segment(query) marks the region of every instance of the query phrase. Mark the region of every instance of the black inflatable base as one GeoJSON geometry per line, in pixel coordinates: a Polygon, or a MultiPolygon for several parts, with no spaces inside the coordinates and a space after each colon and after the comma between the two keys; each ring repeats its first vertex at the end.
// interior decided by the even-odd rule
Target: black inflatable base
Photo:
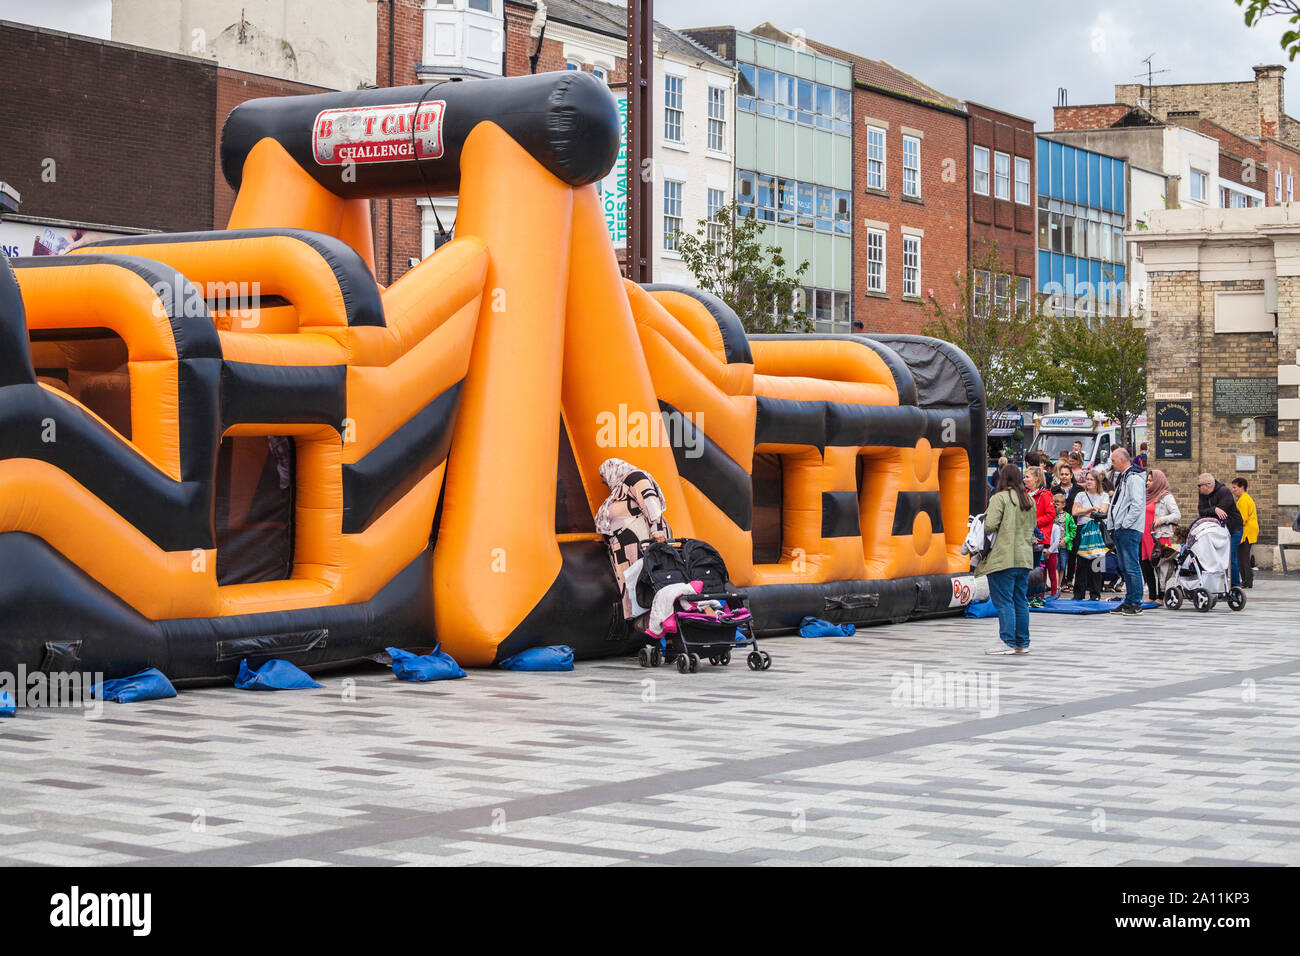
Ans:
{"type": "MultiPolygon", "coordinates": [[[[20,664],[28,670],[91,672],[115,679],[155,666],[177,684],[192,685],[233,680],[244,658],[254,667],[271,658],[283,658],[311,672],[376,658],[389,646],[423,652],[437,644],[431,593],[432,550],[423,552],[370,600],[357,604],[225,617],[151,621],[132,609],[42,540],[23,532],[0,533],[0,670],[16,673],[20,664]]],[[[623,619],[612,571],[603,542],[562,542],[562,569],[553,586],[517,629],[499,645],[498,659],[541,644],[568,644],[580,660],[628,654],[637,645],[623,619]]],[[[860,625],[903,621],[950,612],[953,575],[928,575],[895,580],[833,582],[829,584],[777,585],[744,589],[760,635],[794,631],[804,615],[860,625]]]]}

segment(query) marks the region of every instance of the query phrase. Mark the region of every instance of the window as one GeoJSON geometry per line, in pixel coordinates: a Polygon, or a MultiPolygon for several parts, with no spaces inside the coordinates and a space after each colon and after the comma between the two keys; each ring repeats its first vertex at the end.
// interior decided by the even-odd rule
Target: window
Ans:
{"type": "Polygon", "coordinates": [[[797,226],[809,228],[814,228],[815,210],[815,201],[816,189],[812,184],[799,182],[797,192],[797,226]]]}
{"type": "Polygon", "coordinates": [[[1008,316],[1010,310],[1010,277],[1006,275],[997,275],[993,283],[995,316],[1000,317],[1008,316]]]}
{"type": "Polygon", "coordinates": [[[682,142],[683,119],[684,81],[682,77],[670,75],[665,75],[665,123],[664,136],[666,141],[676,143],[682,142]]]}
{"type": "Polygon", "coordinates": [[[886,181],[885,174],[885,152],[886,134],[883,128],[868,126],[868,153],[867,186],[871,189],[884,190],[886,181]]]}
{"type": "Polygon", "coordinates": [[[1015,302],[1017,312],[1023,308],[1028,307],[1030,303],[1031,293],[1031,279],[1024,277],[1017,277],[1016,281],[1015,302]]]}
{"type": "Polygon", "coordinates": [[[565,70],[568,71],[581,71],[581,65],[575,61],[570,60],[566,61],[565,70]]]}
{"type": "Polygon", "coordinates": [[[1113,261],[1117,263],[1124,263],[1124,243],[1123,228],[1118,226],[1113,226],[1113,261]]]}
{"type": "Polygon", "coordinates": [[[916,236],[903,236],[903,297],[920,298],[921,248],[921,238],[916,236]]]}
{"type": "Polygon", "coordinates": [[[742,206],[752,206],[755,201],[755,189],[754,172],[740,171],[737,175],[736,185],[737,201],[742,206]]]}
{"type": "Polygon", "coordinates": [[[796,197],[797,186],[794,181],[786,179],[778,179],[776,199],[777,222],[781,224],[793,224],[795,219],[796,197]]]}
{"type": "Polygon", "coordinates": [[[995,161],[994,176],[994,198],[1005,200],[1010,198],[1010,155],[996,151],[994,157],[995,161]]]}
{"type": "Polygon", "coordinates": [[[1294,180],[1292,174],[1288,173],[1287,178],[1287,193],[1286,197],[1288,203],[1294,200],[1294,180]]]}
{"type": "Polygon", "coordinates": [[[877,229],[868,229],[867,239],[868,261],[867,290],[872,293],[885,293],[885,231],[877,229]]]}
{"type": "Polygon", "coordinates": [[[988,316],[990,284],[990,272],[983,270],[976,270],[974,276],[972,302],[975,315],[979,317],[988,316]]]}
{"type": "Polygon", "coordinates": [[[1225,187],[1220,187],[1220,208],[1231,208],[1231,200],[1229,190],[1225,187]]]}
{"type": "Polygon", "coordinates": [[[719,87],[709,86],[708,113],[708,149],[720,152],[725,152],[726,100],[727,91],[719,87]]]}
{"type": "Polygon", "coordinates": [[[1021,157],[1015,157],[1015,203],[1029,205],[1031,189],[1030,177],[1031,166],[1029,160],[1021,157]]]}
{"type": "Polygon", "coordinates": [[[1274,183],[1275,187],[1275,203],[1281,203],[1282,199],[1282,174],[1280,168],[1275,171],[1274,183]]]}
{"type": "Polygon", "coordinates": [[[759,174],[756,178],[756,187],[757,196],[756,200],[757,216],[760,221],[771,222],[775,221],[775,177],[759,174]]]}
{"type": "Polygon", "coordinates": [[[1193,200],[1206,201],[1207,197],[1208,183],[1208,178],[1207,173],[1192,168],[1190,180],[1190,198],[1193,200]]]}
{"type": "Polygon", "coordinates": [[[493,9],[493,0],[468,0],[468,8],[474,10],[487,13],[491,13],[493,9]]]}
{"type": "Polygon", "coordinates": [[[818,186],[815,193],[816,229],[821,232],[832,232],[834,228],[834,202],[835,191],[827,187],[818,186]]]}
{"type": "Polygon", "coordinates": [[[989,195],[989,150],[985,147],[975,146],[974,151],[974,162],[973,191],[977,194],[985,196],[989,195]]]}
{"type": "Polygon", "coordinates": [[[834,228],[837,233],[847,236],[851,234],[851,192],[836,190],[835,195],[835,202],[834,213],[835,219],[834,228]]]}
{"type": "Polygon", "coordinates": [[[708,219],[707,234],[708,240],[716,242],[723,240],[724,224],[715,220],[715,218],[725,204],[725,190],[709,188],[707,192],[707,215],[708,219]]]}
{"type": "Polygon", "coordinates": [[[678,235],[682,227],[683,205],[682,199],[683,191],[683,183],[669,180],[664,181],[664,227],[663,246],[665,250],[674,251],[678,250],[678,235]]]}
{"type": "Polygon", "coordinates": [[[1050,250],[1050,229],[1048,200],[1040,195],[1038,203],[1038,249],[1043,250],[1050,250]]]}
{"type": "Polygon", "coordinates": [[[903,192],[905,196],[919,198],[921,194],[920,171],[920,155],[921,143],[919,138],[910,136],[903,136],[903,192]]]}
{"type": "Polygon", "coordinates": [[[598,66],[594,66],[592,71],[593,75],[603,83],[608,83],[607,71],[603,68],[598,66]]]}

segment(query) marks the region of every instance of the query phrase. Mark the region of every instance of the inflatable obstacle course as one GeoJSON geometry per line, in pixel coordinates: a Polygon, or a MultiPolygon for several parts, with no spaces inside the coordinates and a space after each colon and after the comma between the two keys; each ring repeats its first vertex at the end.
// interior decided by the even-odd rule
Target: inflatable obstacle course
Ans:
{"type": "Polygon", "coordinates": [[[675,534],[711,541],[750,600],[759,632],[792,629],[807,615],[858,625],[944,612],[969,600],[961,545],[970,511],[983,509],[984,411],[980,379],[966,356],[948,344],[916,336],[751,336],[721,301],[694,290],[626,282],[607,236],[596,186],[618,152],[618,120],[610,93],[589,74],[563,74],[249,101],[230,114],[220,155],[237,200],[226,231],[108,239],[60,256],[0,264],[0,668],[81,669],[122,677],[155,666],[177,682],[234,678],[241,663],[283,659],[307,669],[439,645],[464,665],[488,666],[534,646],[569,644],[580,658],[624,652],[628,640],[608,554],[591,518],[606,494],[598,465],[615,455],[656,476],[675,534]],[[457,236],[385,289],[374,280],[370,198],[458,194],[457,236]]]}

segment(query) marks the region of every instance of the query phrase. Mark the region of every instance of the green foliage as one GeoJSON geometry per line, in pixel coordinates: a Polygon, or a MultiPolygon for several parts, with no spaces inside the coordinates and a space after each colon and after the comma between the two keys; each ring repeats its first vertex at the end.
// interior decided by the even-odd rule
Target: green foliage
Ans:
{"type": "Polygon", "coordinates": [[[790,273],[780,247],[763,245],[762,224],[752,216],[740,217],[734,200],[710,218],[699,220],[694,235],[683,231],[678,234],[678,250],[700,289],[716,295],[730,306],[740,318],[748,333],[810,332],[814,327],[804,302],[803,279],[810,263],[806,260],[790,273]]]}
{"type": "Polygon", "coordinates": [[[1244,10],[1244,18],[1247,26],[1254,26],[1267,16],[1284,16],[1292,27],[1284,31],[1280,39],[1281,48],[1288,53],[1290,61],[1294,61],[1300,50],[1300,3],[1295,0],[1233,0],[1236,4],[1244,10]]]}
{"type": "Polygon", "coordinates": [[[1047,341],[1048,360],[1061,371],[1058,393],[1067,405],[1101,412],[1121,423],[1124,442],[1131,441],[1133,421],[1145,411],[1147,402],[1146,377],[1147,350],[1145,328],[1135,327],[1135,317],[1130,314],[1115,316],[1097,316],[1091,319],[1071,318],[1053,320],[1053,330],[1047,341]]]}
{"type": "Polygon", "coordinates": [[[1046,360],[1044,332],[1051,319],[1043,313],[1039,295],[1031,294],[1029,303],[1017,306],[1015,299],[1015,279],[1002,262],[995,248],[991,247],[983,257],[971,263],[965,273],[954,276],[955,301],[945,307],[932,294],[925,306],[928,321],[924,329],[924,334],[953,343],[964,350],[980,371],[985,389],[987,410],[992,413],[1010,410],[1037,396],[1055,393],[1058,375],[1046,360]],[[1001,303],[993,293],[1003,287],[1008,292],[1001,303]],[[987,288],[978,273],[988,273],[987,288]]]}

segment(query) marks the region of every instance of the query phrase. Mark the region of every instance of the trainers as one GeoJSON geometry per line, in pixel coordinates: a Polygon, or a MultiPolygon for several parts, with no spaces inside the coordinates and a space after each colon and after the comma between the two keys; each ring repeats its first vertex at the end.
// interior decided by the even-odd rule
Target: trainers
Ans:
{"type": "Polygon", "coordinates": [[[1000,656],[1008,656],[1016,654],[1016,650],[1001,642],[999,645],[986,649],[984,653],[987,655],[1000,656]]]}
{"type": "Polygon", "coordinates": [[[1025,647],[1016,647],[1014,653],[1018,655],[1028,654],[1030,651],[1029,647],[1025,646],[1025,647]]]}

